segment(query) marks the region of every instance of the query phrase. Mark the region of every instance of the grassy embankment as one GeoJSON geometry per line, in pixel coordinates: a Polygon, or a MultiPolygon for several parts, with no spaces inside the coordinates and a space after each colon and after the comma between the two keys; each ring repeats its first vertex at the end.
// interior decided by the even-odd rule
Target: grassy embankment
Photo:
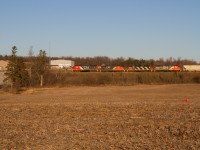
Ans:
{"type": "Polygon", "coordinates": [[[179,84],[183,83],[185,84],[196,83],[200,83],[200,72],[100,72],[70,72],[56,71],[58,72],[54,72],[50,73],[46,79],[45,77],[45,82],[47,86],[53,86],[58,85],[56,86],[77,85],[85,85],[89,86],[104,85],[125,85],[146,84],[179,84]]]}

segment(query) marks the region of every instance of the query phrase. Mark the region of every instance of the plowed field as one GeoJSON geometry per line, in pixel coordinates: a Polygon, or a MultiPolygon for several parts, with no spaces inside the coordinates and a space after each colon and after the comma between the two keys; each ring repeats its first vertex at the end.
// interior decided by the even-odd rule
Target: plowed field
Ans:
{"type": "Polygon", "coordinates": [[[42,89],[31,89],[21,94],[15,95],[0,92],[0,150],[9,150],[13,149],[22,150],[26,149],[37,150],[56,150],[79,149],[111,149],[115,150],[120,149],[176,149],[200,149],[200,84],[192,84],[190,85],[148,85],[126,86],[83,87],[50,88],[42,89]]]}

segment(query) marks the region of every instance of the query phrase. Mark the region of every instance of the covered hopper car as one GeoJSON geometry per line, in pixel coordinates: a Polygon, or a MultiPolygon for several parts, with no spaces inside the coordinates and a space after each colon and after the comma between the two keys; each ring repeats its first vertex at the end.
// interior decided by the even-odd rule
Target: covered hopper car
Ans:
{"type": "Polygon", "coordinates": [[[192,72],[196,71],[200,71],[200,65],[183,65],[183,71],[194,71],[192,72]]]}

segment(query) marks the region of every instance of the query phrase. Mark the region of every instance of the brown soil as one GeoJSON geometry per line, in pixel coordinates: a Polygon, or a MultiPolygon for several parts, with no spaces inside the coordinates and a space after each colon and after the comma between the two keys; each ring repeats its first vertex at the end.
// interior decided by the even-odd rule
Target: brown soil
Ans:
{"type": "Polygon", "coordinates": [[[18,95],[14,95],[0,92],[0,149],[20,149],[43,150],[50,149],[54,150],[77,149],[169,149],[200,149],[200,85],[196,84],[181,85],[148,85],[126,86],[87,87],[48,88],[44,89],[31,89],[18,95]],[[183,102],[186,98],[189,101],[183,102]]]}

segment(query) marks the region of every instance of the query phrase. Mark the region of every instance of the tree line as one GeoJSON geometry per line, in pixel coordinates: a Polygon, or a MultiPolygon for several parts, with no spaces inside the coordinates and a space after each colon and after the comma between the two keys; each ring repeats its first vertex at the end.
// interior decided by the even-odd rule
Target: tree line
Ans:
{"type": "Polygon", "coordinates": [[[43,86],[43,83],[44,75],[48,73],[49,69],[49,65],[47,54],[45,50],[40,50],[37,56],[34,57],[30,56],[29,59],[29,63],[25,62],[25,58],[23,57],[17,56],[17,47],[15,46],[13,46],[11,51],[11,55],[8,58],[9,62],[6,68],[5,77],[4,82],[7,87],[13,92],[18,92],[21,88],[26,87],[34,86],[38,85],[43,86]]]}
{"type": "Polygon", "coordinates": [[[133,66],[165,66],[180,65],[178,66],[187,65],[198,64],[197,62],[193,60],[177,58],[178,59],[174,58],[171,57],[167,59],[161,58],[157,60],[151,59],[147,60],[143,59],[137,59],[129,57],[129,58],[120,57],[116,58],[112,58],[105,56],[99,56],[95,57],[57,57],[53,57],[50,59],[58,59],[62,58],[63,59],[67,59],[75,61],[76,65],[83,65],[87,66],[88,65],[92,66],[99,65],[112,66],[116,66],[118,65],[126,67],[133,66]]]}
{"type": "MultiPolygon", "coordinates": [[[[116,58],[112,58],[105,56],[86,57],[73,57],[69,56],[55,57],[47,57],[47,53],[46,56],[47,61],[54,60],[62,59],[69,60],[74,60],[76,65],[87,66],[94,66],[98,65],[111,66],[116,66],[118,65],[126,67],[133,66],[167,66],[180,65],[178,66],[187,65],[191,65],[200,64],[196,61],[191,59],[187,59],[175,58],[171,57],[166,59],[162,58],[157,59],[147,59],[149,60],[143,59],[138,59],[130,57],[128,58],[120,57],[116,58]]],[[[32,52],[30,50],[29,55],[30,56],[23,56],[24,62],[28,62],[27,63],[34,61],[38,59],[38,55],[34,56],[32,52]]],[[[0,60],[11,60],[9,59],[13,56],[4,55],[6,56],[0,55],[0,60]]]]}

